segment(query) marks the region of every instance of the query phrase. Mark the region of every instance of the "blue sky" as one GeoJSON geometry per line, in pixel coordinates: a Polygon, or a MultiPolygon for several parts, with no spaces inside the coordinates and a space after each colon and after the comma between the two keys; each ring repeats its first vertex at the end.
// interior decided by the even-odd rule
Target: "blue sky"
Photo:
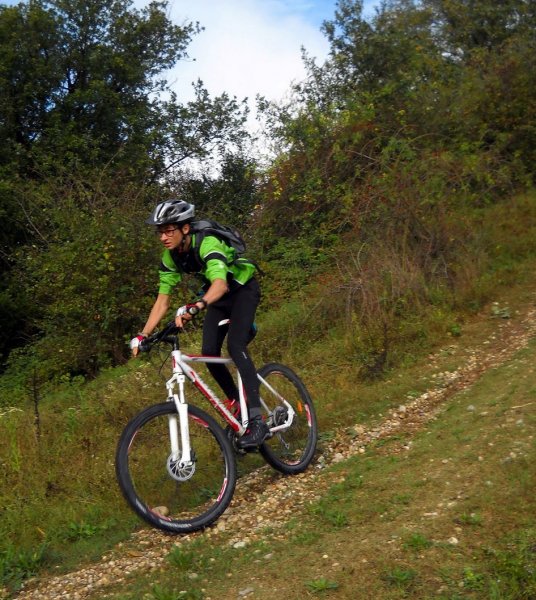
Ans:
{"type": "MultiPolygon", "coordinates": [[[[269,0],[263,3],[273,6],[271,10],[286,12],[285,11],[301,14],[310,22],[316,25],[320,25],[325,18],[329,18],[333,15],[335,4],[335,0],[284,0],[273,2],[269,0]]],[[[378,4],[378,0],[364,0],[364,11],[367,13],[373,9],[374,5],[378,4]]],[[[170,5],[177,5],[183,8],[193,1],[186,2],[183,0],[171,0],[170,5]]],[[[0,5],[14,5],[18,4],[20,0],[0,0],[0,5]]],[[[196,4],[203,4],[203,0],[197,0],[196,4]]],[[[219,0],[223,3],[227,0],[219,0]]]]}

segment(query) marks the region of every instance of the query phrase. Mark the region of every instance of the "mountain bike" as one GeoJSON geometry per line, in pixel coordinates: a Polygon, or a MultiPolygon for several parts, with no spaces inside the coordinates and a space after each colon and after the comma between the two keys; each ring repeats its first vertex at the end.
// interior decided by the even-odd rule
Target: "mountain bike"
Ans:
{"type": "MultiPolygon", "coordinates": [[[[237,446],[237,441],[246,431],[248,422],[247,404],[240,375],[236,370],[239,401],[221,401],[191,365],[197,363],[216,363],[232,365],[232,358],[192,355],[180,350],[180,330],[171,321],[163,330],[143,339],[140,351],[150,351],[155,344],[166,343],[171,345],[172,376],[166,383],[166,401],[146,408],[132,418],[122,433],[116,450],[116,475],[123,494],[132,509],[152,526],[172,533],[187,533],[206,528],[220,517],[232,500],[237,478],[236,455],[246,453],[237,446]],[[209,414],[186,400],[186,384],[192,384],[219,413],[227,425],[225,429],[209,414]]],[[[307,389],[295,372],[285,365],[270,362],[258,370],[263,417],[271,432],[258,450],[269,465],[285,474],[296,474],[305,470],[314,456],[318,434],[315,410],[307,389]]],[[[225,326],[228,320],[219,324],[225,326]]]]}

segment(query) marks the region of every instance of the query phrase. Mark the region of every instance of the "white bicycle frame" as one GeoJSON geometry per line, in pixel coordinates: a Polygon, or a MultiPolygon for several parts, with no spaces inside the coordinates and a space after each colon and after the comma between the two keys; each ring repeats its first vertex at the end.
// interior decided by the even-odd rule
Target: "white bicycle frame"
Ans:
{"type": "MultiPolygon", "coordinates": [[[[173,375],[166,383],[168,401],[176,403],[177,415],[169,415],[169,428],[171,452],[171,460],[179,463],[180,468],[192,465],[192,457],[188,421],[188,406],[185,396],[185,382],[187,377],[220,413],[238,435],[242,436],[246,431],[248,410],[240,373],[237,370],[237,386],[239,391],[240,413],[243,417],[243,421],[239,421],[229,410],[226,406],[188,363],[223,364],[233,364],[232,358],[188,355],[178,350],[171,350],[173,375]]],[[[262,377],[257,375],[261,384],[275,396],[287,409],[287,416],[284,423],[270,428],[271,435],[289,428],[294,420],[295,412],[292,407],[279,392],[262,377]]],[[[261,395],[260,401],[267,413],[271,412],[261,395]]]]}

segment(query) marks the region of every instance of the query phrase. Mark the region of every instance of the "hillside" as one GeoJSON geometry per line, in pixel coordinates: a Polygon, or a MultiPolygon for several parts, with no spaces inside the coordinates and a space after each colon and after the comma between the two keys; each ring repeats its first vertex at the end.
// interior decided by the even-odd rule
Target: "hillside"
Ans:
{"type": "Polygon", "coordinates": [[[401,369],[375,390],[378,395],[391,397],[391,408],[364,423],[348,422],[346,427],[323,432],[321,447],[314,466],[296,478],[284,478],[263,467],[240,479],[231,509],[216,526],[200,534],[178,538],[143,529],[105,554],[101,560],[68,574],[31,581],[17,598],[145,598],[157,600],[181,598],[302,598],[321,593],[333,598],[455,598],[532,598],[536,592],[534,498],[534,396],[536,388],[536,314],[533,282],[512,287],[464,326],[464,333],[409,369],[401,369]]]}
{"type": "MultiPolygon", "coordinates": [[[[362,0],[336,0],[332,19],[321,25],[330,49],[323,64],[303,52],[306,75],[280,103],[257,98],[268,156],[257,156],[245,127],[247,106],[225,93],[213,98],[198,80],[193,103],[181,104],[165,78],[187,55],[187,48],[203,24],[171,22],[165,0],[138,10],[126,0],[34,0],[0,8],[0,213],[7,224],[0,235],[0,594],[32,598],[97,598],[171,600],[178,598],[287,597],[321,594],[349,597],[527,598],[534,594],[534,479],[529,454],[536,376],[532,373],[536,260],[536,3],[525,0],[386,0],[371,20],[362,15],[362,0]],[[211,218],[239,228],[262,271],[257,337],[250,348],[256,365],[276,361],[291,365],[308,385],[317,410],[321,441],[314,466],[304,476],[285,480],[265,467],[256,453],[239,461],[240,482],[232,508],[210,531],[188,538],[172,539],[146,529],[124,503],[115,481],[114,451],[125,424],[144,407],[162,400],[165,357],[156,351],[133,360],[128,342],[145,322],[157,292],[162,245],[144,222],[158,201],[177,197],[195,204],[196,218],[211,218]]],[[[171,293],[169,316],[199,293],[199,282],[186,277],[171,293]]],[[[201,316],[181,338],[184,348],[199,353],[201,316]]]]}

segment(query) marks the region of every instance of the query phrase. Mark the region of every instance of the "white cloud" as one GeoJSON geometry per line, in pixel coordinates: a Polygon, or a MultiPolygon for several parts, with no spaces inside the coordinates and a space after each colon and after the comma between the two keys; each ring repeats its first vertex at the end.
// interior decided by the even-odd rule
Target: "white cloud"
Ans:
{"type": "MultiPolygon", "coordinates": [[[[274,101],[282,100],[288,94],[292,83],[301,81],[307,76],[302,57],[302,48],[320,63],[326,58],[329,50],[329,43],[320,30],[322,22],[334,18],[337,0],[169,0],[168,8],[169,18],[175,23],[198,22],[205,29],[194,37],[187,49],[190,59],[179,62],[166,76],[171,87],[177,94],[180,102],[186,102],[193,99],[192,83],[200,79],[212,97],[226,92],[230,97],[234,96],[240,101],[247,97],[251,113],[248,128],[254,131],[258,128],[255,117],[255,99],[258,94],[274,101]]],[[[365,0],[363,4],[364,16],[371,16],[380,0],[365,0]]],[[[139,8],[148,4],[148,0],[134,0],[134,5],[139,8]]]]}
{"type": "Polygon", "coordinates": [[[258,94],[274,99],[280,99],[286,92],[293,81],[304,79],[305,72],[301,56],[301,46],[305,47],[309,55],[322,58],[327,55],[328,43],[319,30],[320,24],[308,21],[306,8],[314,4],[327,6],[326,19],[332,15],[334,8],[329,11],[330,2],[286,2],[279,0],[197,0],[196,4],[186,7],[184,2],[175,2],[171,7],[170,16],[174,22],[197,21],[206,29],[194,38],[187,52],[196,62],[180,62],[170,75],[169,79],[181,100],[191,99],[191,82],[201,78],[210,93],[216,95],[225,92],[240,99],[247,97],[251,100],[258,94]]]}

